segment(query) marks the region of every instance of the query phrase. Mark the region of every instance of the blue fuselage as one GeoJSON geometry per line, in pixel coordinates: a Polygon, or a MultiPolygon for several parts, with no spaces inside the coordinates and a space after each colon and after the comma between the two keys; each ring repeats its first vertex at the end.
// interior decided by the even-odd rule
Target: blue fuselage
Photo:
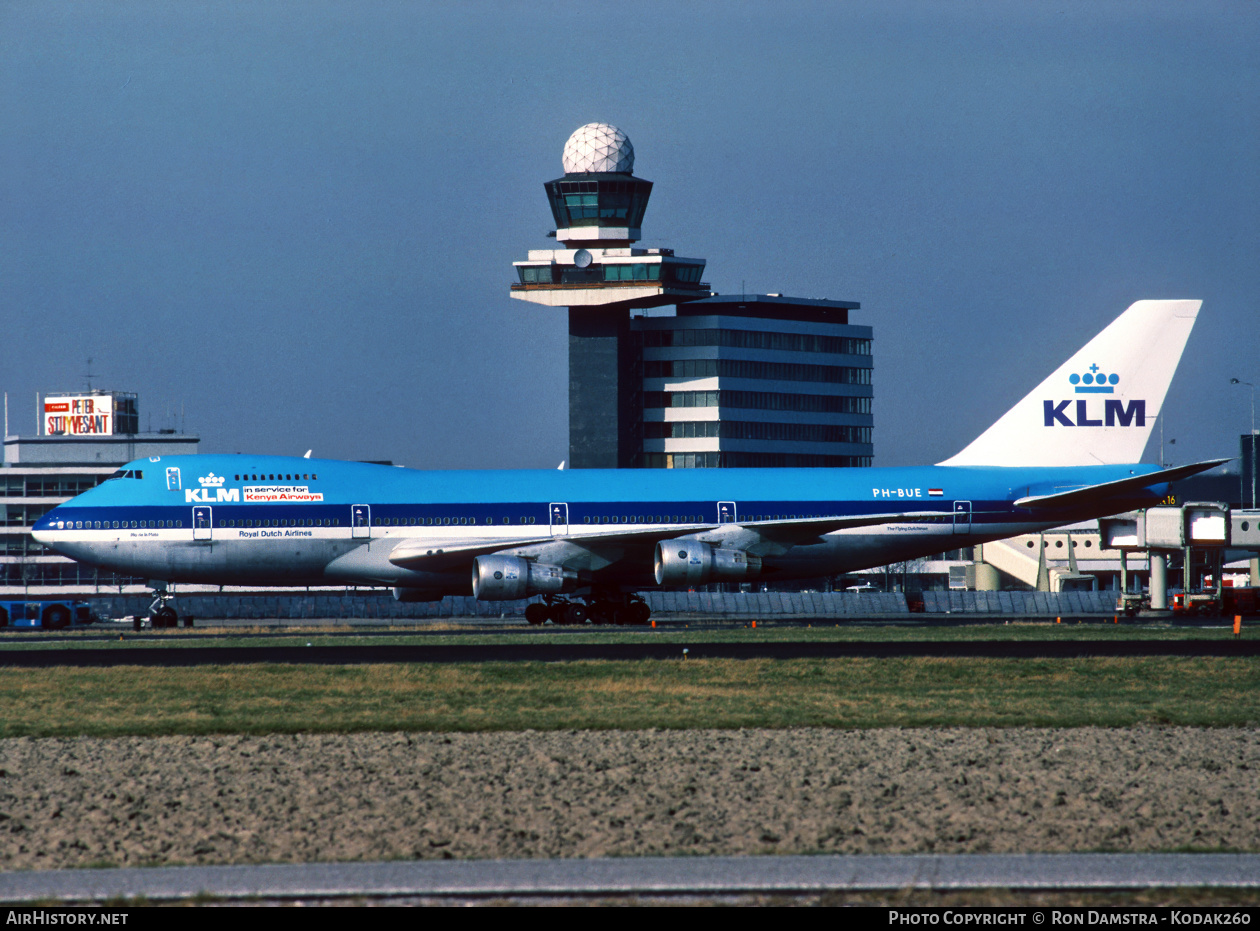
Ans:
{"type": "Polygon", "coordinates": [[[35,537],[57,551],[87,563],[146,579],[240,585],[378,584],[468,594],[468,559],[434,559],[432,565],[395,566],[387,557],[401,544],[430,546],[435,553],[478,544],[481,552],[509,551],[570,566],[594,584],[652,586],[652,549],[659,540],[738,532],[744,542],[765,536],[764,573],[777,579],[816,576],[875,566],[1157,503],[1165,486],[1049,513],[1015,506],[1015,501],[1155,472],[1154,466],[1124,465],[1059,468],[929,467],[845,469],[584,470],[427,472],[371,464],[298,458],[207,455],[136,460],[99,486],[52,510],[35,524],[35,537]],[[797,521],[887,515],[876,525],[783,535],[797,521]]]}

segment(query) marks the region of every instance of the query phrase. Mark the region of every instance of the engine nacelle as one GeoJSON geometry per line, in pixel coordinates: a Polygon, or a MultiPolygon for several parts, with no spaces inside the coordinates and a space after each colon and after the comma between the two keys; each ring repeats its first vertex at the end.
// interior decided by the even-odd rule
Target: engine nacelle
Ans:
{"type": "Polygon", "coordinates": [[[740,581],[759,575],[762,564],[761,558],[736,549],[714,548],[708,544],[693,540],[668,540],[657,543],[654,561],[654,572],[657,585],[688,585],[703,584],[713,581],[740,581]]]}
{"type": "Polygon", "coordinates": [[[563,591],[578,579],[576,573],[557,566],[538,563],[518,557],[495,555],[475,557],[472,570],[472,585],[474,597],[479,600],[515,600],[538,594],[555,594],[563,591]]]}
{"type": "Polygon", "coordinates": [[[396,601],[401,603],[434,602],[442,600],[444,593],[440,590],[394,587],[393,596],[396,601]]]}

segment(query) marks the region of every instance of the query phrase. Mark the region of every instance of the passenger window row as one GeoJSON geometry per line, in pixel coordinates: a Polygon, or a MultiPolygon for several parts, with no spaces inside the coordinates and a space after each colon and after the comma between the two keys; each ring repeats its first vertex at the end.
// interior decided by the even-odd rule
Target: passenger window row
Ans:
{"type": "Polygon", "coordinates": [[[217,526],[227,528],[282,527],[292,527],[341,526],[341,520],[334,518],[325,518],[321,519],[267,519],[263,520],[233,519],[219,521],[217,526]]]}
{"type": "MultiPolygon", "coordinates": [[[[477,525],[479,520],[475,517],[465,517],[389,518],[375,517],[372,522],[374,526],[432,526],[463,525],[477,525]]],[[[516,522],[523,525],[536,523],[536,517],[530,516],[520,516],[516,522]]],[[[505,516],[501,519],[503,525],[508,525],[513,522],[511,517],[505,516]]],[[[484,524],[489,526],[494,524],[494,517],[487,517],[484,524]]]]}
{"type": "Polygon", "coordinates": [[[163,520],[161,521],[65,521],[65,529],[153,529],[182,528],[184,523],[180,520],[163,520]]]}
{"type": "Polygon", "coordinates": [[[672,523],[695,523],[702,522],[702,518],[698,516],[686,515],[682,516],[674,515],[623,516],[611,515],[583,517],[583,524],[619,524],[642,523],[649,524],[672,523]]]}
{"type": "Polygon", "coordinates": [[[234,480],[239,481],[293,481],[298,480],[309,481],[318,480],[317,474],[313,473],[300,475],[296,473],[288,474],[282,474],[278,473],[270,474],[238,474],[234,475],[234,480]]]}

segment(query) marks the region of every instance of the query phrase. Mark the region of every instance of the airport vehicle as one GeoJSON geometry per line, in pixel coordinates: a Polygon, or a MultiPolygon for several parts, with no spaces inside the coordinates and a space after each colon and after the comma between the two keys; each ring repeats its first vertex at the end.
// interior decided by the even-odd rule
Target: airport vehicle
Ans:
{"type": "Polygon", "coordinates": [[[29,599],[0,601],[0,627],[60,629],[76,624],[92,624],[98,619],[87,602],[61,599],[53,600],[29,599]]]}
{"type": "Polygon", "coordinates": [[[773,581],[821,576],[876,566],[1155,504],[1170,481],[1218,465],[1223,459],[1168,469],[1136,464],[1152,430],[1201,301],[1138,301],[961,452],[936,466],[852,469],[583,470],[426,472],[362,463],[251,455],[156,457],[129,462],[109,480],[48,512],[32,529],[37,540],[58,552],[90,564],[166,582],[257,585],[352,584],[391,586],[398,600],[435,600],[446,594],[469,594],[490,601],[543,596],[526,610],[529,621],[644,623],[650,611],[636,592],[653,585],[684,588],[711,582],[773,581]]]}
{"type": "Polygon", "coordinates": [[[1249,587],[1237,587],[1225,586],[1218,588],[1211,588],[1199,591],[1177,593],[1172,596],[1170,606],[1174,616],[1217,616],[1254,615],[1260,612],[1260,589],[1249,587]]]}
{"type": "Polygon", "coordinates": [[[1150,597],[1148,592],[1123,592],[1118,595],[1116,607],[1117,613],[1122,613],[1129,617],[1136,617],[1140,611],[1150,609],[1150,597]]]}

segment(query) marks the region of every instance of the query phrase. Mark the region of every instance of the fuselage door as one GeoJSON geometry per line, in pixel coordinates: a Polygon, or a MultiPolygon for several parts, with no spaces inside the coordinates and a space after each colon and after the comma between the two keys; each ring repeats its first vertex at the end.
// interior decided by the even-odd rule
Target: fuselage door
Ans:
{"type": "Polygon", "coordinates": [[[723,524],[735,523],[737,520],[737,510],[734,502],[717,502],[718,523],[723,524]]]}
{"type": "Polygon", "coordinates": [[[966,534],[971,532],[971,522],[972,510],[970,501],[955,501],[953,511],[953,532],[956,534],[966,534]]]}
{"type": "Polygon", "coordinates": [[[166,472],[167,488],[171,491],[177,491],[181,490],[181,484],[180,469],[177,467],[167,467],[166,472]]]}
{"type": "Polygon", "coordinates": [[[356,504],[351,507],[351,519],[352,539],[366,539],[370,537],[371,520],[370,515],[370,506],[366,504],[356,504]]]}
{"type": "Polygon", "coordinates": [[[552,535],[567,535],[569,531],[569,524],[568,507],[567,503],[551,503],[549,507],[551,531],[552,535]]]}
{"type": "Polygon", "coordinates": [[[212,540],[212,508],[208,506],[195,506],[192,510],[193,541],[201,540],[208,541],[212,540]]]}

